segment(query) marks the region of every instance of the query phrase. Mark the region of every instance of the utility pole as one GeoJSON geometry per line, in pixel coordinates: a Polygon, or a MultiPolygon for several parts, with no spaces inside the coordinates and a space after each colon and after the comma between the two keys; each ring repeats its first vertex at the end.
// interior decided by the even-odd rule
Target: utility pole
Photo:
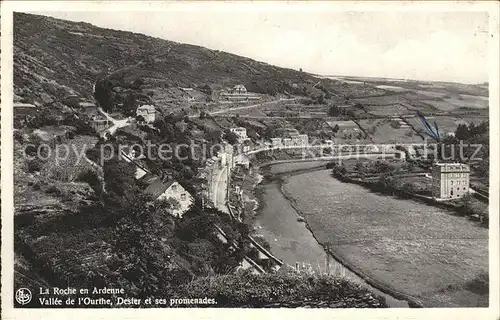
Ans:
{"type": "Polygon", "coordinates": [[[330,275],[330,244],[328,241],[326,244],[326,257],[327,271],[327,275],[330,275]]]}

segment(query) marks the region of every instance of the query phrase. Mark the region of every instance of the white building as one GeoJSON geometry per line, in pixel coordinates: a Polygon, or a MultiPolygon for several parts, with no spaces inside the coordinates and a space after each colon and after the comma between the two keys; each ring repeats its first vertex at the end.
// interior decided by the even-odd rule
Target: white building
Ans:
{"type": "Polygon", "coordinates": [[[277,148],[282,146],[282,139],[280,138],[273,138],[269,139],[271,140],[271,145],[273,148],[277,148]]]}
{"type": "Polygon", "coordinates": [[[470,170],[469,165],[458,163],[437,163],[433,165],[432,178],[432,191],[433,197],[440,200],[461,198],[462,197],[469,192],[469,180],[470,170]]]}
{"type": "Polygon", "coordinates": [[[247,92],[247,91],[244,85],[238,84],[240,85],[235,85],[233,88],[233,93],[240,94],[246,94],[247,92]]]}
{"type": "Polygon", "coordinates": [[[138,107],[136,111],[136,116],[142,116],[145,120],[146,123],[152,123],[155,121],[156,111],[154,106],[150,105],[143,105],[139,107],[138,107]]]}
{"type": "Polygon", "coordinates": [[[406,161],[406,153],[403,151],[397,150],[394,155],[395,159],[403,161],[403,162],[406,161]]]}
{"type": "Polygon", "coordinates": [[[230,131],[237,135],[238,139],[238,142],[241,143],[248,139],[246,128],[242,127],[239,127],[235,128],[231,128],[230,131]]]}
{"type": "Polygon", "coordinates": [[[249,168],[250,162],[249,158],[246,156],[241,154],[234,157],[234,161],[235,165],[239,165],[243,166],[247,169],[249,168]]]}
{"type": "Polygon", "coordinates": [[[305,134],[298,134],[300,135],[295,135],[291,137],[292,141],[292,144],[296,146],[306,146],[308,143],[308,136],[305,134]]]}

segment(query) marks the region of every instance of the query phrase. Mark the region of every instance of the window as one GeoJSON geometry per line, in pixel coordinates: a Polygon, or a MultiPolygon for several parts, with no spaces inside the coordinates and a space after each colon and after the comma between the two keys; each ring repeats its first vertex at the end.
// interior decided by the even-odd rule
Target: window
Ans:
{"type": "Polygon", "coordinates": [[[183,193],[181,195],[181,201],[185,201],[186,199],[186,195],[187,194],[183,193]]]}
{"type": "Polygon", "coordinates": [[[450,184],[453,185],[453,179],[451,182],[450,180],[450,184]]]}
{"type": "Polygon", "coordinates": [[[172,186],[172,191],[176,192],[177,190],[177,186],[175,185],[172,186]]]}
{"type": "Polygon", "coordinates": [[[466,187],[464,187],[463,190],[466,190],[466,187]]]}

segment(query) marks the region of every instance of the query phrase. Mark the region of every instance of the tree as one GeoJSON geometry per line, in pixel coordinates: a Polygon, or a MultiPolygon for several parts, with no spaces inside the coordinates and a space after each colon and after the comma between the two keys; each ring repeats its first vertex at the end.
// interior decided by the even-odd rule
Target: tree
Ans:
{"type": "Polygon", "coordinates": [[[385,191],[393,189],[395,185],[395,181],[393,176],[391,173],[387,173],[387,172],[380,176],[380,177],[378,181],[377,180],[377,185],[380,189],[385,191]]]}
{"type": "Polygon", "coordinates": [[[409,195],[413,194],[417,191],[414,186],[410,183],[404,183],[402,187],[402,191],[405,193],[409,195]]]}
{"type": "Polygon", "coordinates": [[[472,195],[468,192],[461,198],[462,207],[465,215],[469,215],[471,210],[472,199],[472,195]]]}
{"type": "Polygon", "coordinates": [[[123,104],[123,111],[125,115],[129,116],[133,116],[136,112],[136,111],[138,104],[135,95],[132,93],[128,93],[123,104]]]}
{"type": "Polygon", "coordinates": [[[232,145],[236,145],[238,142],[238,137],[233,131],[232,133],[229,129],[225,131],[224,139],[230,143],[232,145]]]}
{"type": "Polygon", "coordinates": [[[98,80],[95,85],[94,96],[95,99],[105,112],[106,111],[111,111],[113,108],[113,95],[111,91],[112,91],[113,86],[109,81],[105,80],[98,80]]]}
{"type": "Polygon", "coordinates": [[[108,195],[109,204],[113,206],[124,203],[129,203],[133,200],[133,196],[138,193],[138,188],[135,177],[136,170],[135,166],[124,161],[120,161],[114,158],[105,162],[103,168],[105,184],[105,188],[108,195]]]}
{"type": "Polygon", "coordinates": [[[202,85],[204,86],[199,87],[199,90],[204,93],[210,96],[211,94],[212,96],[212,91],[211,87],[207,84],[202,85]]]}
{"type": "Polygon", "coordinates": [[[133,83],[131,87],[134,89],[138,89],[137,90],[141,88],[144,84],[144,80],[141,79],[141,78],[137,78],[139,79],[136,79],[133,83]]]}
{"type": "Polygon", "coordinates": [[[220,130],[216,129],[217,130],[210,130],[208,134],[209,141],[213,143],[219,143],[220,139],[221,139],[222,133],[220,130]]]}
{"type": "MultiPolygon", "coordinates": [[[[468,139],[470,135],[469,129],[466,124],[459,124],[455,131],[455,137],[456,139],[464,141],[468,139]]],[[[473,125],[472,123],[471,125],[473,125]]]]}
{"type": "Polygon", "coordinates": [[[340,108],[338,106],[334,105],[333,105],[331,106],[330,107],[328,113],[329,116],[335,117],[340,115],[340,108]]]}
{"type": "Polygon", "coordinates": [[[148,196],[137,194],[129,205],[119,208],[127,214],[120,214],[112,235],[112,248],[115,260],[113,272],[131,283],[130,294],[142,298],[149,297],[153,295],[164,294],[172,290],[172,286],[169,282],[169,271],[164,264],[169,261],[174,253],[172,249],[164,244],[162,239],[172,237],[175,224],[170,214],[162,214],[161,204],[154,204],[148,196]]]}

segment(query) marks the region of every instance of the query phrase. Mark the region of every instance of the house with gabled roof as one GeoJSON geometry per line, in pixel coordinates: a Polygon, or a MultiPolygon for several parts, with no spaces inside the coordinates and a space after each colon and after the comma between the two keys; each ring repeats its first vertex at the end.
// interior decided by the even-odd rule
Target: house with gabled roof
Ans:
{"type": "Polygon", "coordinates": [[[145,122],[148,123],[152,123],[155,121],[156,115],[156,110],[154,106],[152,105],[141,105],[143,106],[139,106],[136,111],[136,117],[141,116],[143,117],[145,122]]]}
{"type": "Polygon", "coordinates": [[[176,199],[180,206],[170,212],[175,216],[181,218],[184,213],[189,210],[189,209],[194,202],[193,196],[186,190],[174,179],[168,175],[162,178],[150,173],[143,176],[140,181],[147,185],[147,186],[144,192],[151,195],[156,200],[176,199]]]}

